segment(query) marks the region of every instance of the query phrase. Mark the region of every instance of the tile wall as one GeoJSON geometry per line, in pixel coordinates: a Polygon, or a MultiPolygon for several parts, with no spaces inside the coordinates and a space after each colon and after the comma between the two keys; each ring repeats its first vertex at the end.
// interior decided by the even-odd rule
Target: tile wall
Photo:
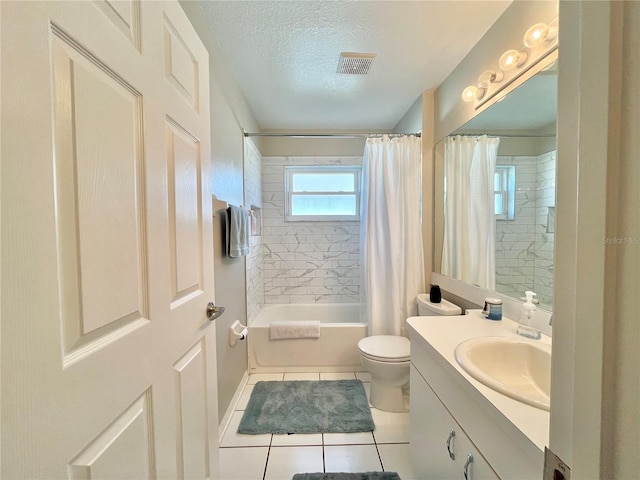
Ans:
{"type": "Polygon", "coordinates": [[[255,233],[251,237],[251,253],[246,257],[247,307],[247,324],[251,323],[265,303],[264,288],[264,272],[262,266],[263,249],[262,236],[262,181],[262,156],[251,139],[246,137],[244,147],[244,163],[245,207],[252,209],[254,214],[255,233]]]}
{"type": "Polygon", "coordinates": [[[553,251],[554,239],[553,226],[548,230],[549,207],[555,206],[555,175],[556,151],[537,156],[498,156],[497,165],[515,165],[516,169],[515,177],[516,181],[515,214],[514,220],[496,222],[496,290],[509,296],[519,298],[524,296],[524,291],[532,289],[537,293],[537,297],[542,305],[550,305],[552,296],[553,262],[553,251]]]}
{"type": "Polygon", "coordinates": [[[555,204],[556,150],[538,157],[537,164],[537,189],[535,245],[534,289],[541,304],[551,307],[552,303],[553,289],[555,225],[555,204]]]}
{"type": "Polygon", "coordinates": [[[264,278],[264,300],[266,304],[281,303],[360,303],[360,221],[325,222],[284,222],[284,167],[303,165],[362,165],[362,156],[339,157],[317,156],[279,157],[263,157],[262,168],[262,240],[263,256],[262,267],[264,278]]]}

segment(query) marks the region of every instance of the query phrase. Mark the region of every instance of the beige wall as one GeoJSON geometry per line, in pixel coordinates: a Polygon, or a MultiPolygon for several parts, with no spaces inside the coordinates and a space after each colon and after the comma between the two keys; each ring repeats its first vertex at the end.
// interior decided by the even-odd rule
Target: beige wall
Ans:
{"type": "Polygon", "coordinates": [[[600,476],[621,479],[637,477],[640,470],[640,403],[639,399],[640,383],[639,366],[640,324],[638,320],[640,283],[640,175],[640,142],[637,132],[640,119],[640,59],[637,54],[640,44],[640,2],[621,2],[612,9],[610,63],[608,148],[606,153],[607,175],[606,222],[603,333],[603,404],[601,416],[603,421],[600,476]]]}
{"type": "MultiPolygon", "coordinates": [[[[209,53],[210,74],[212,169],[212,192],[218,199],[237,205],[244,204],[243,165],[243,128],[248,131],[259,131],[258,126],[224,58],[197,2],[181,1],[182,6],[209,53]]],[[[236,319],[246,325],[246,307],[245,258],[231,259],[223,253],[221,213],[219,208],[214,223],[215,302],[226,308],[225,314],[216,320],[218,387],[218,417],[222,419],[247,368],[246,342],[240,342],[234,347],[229,347],[228,336],[229,325],[236,319]]]]}
{"type": "Polygon", "coordinates": [[[515,138],[501,137],[498,152],[498,156],[538,156],[556,149],[556,139],[555,135],[552,137],[519,137],[515,138]]]}
{"type": "Polygon", "coordinates": [[[612,118],[609,130],[611,146],[607,156],[613,160],[608,170],[607,237],[616,242],[607,244],[607,261],[605,283],[608,287],[605,294],[604,399],[603,418],[612,420],[604,424],[601,472],[613,472],[613,478],[634,478],[640,470],[640,402],[639,398],[640,386],[640,339],[638,313],[640,309],[640,194],[640,142],[637,131],[640,121],[640,58],[637,53],[640,48],[640,2],[625,2],[623,7],[618,6],[611,31],[623,33],[613,46],[612,80],[610,113],[612,118]]]}
{"type": "MultiPolygon", "coordinates": [[[[262,137],[260,150],[263,156],[352,156],[363,155],[366,138],[302,138],[280,137],[262,137]]],[[[305,130],[297,130],[295,134],[304,134],[305,130]]],[[[333,132],[313,131],[312,133],[335,133],[333,132]]],[[[278,131],[271,131],[272,134],[278,131]]]]}
{"type": "Polygon", "coordinates": [[[422,196],[422,224],[423,246],[423,259],[425,267],[425,292],[429,290],[430,282],[430,276],[429,274],[432,270],[432,258],[435,224],[435,219],[434,200],[435,196],[434,187],[434,161],[436,149],[435,130],[436,123],[435,116],[435,92],[425,92],[422,96],[422,196]]]}
{"type": "MultiPolygon", "coordinates": [[[[258,137],[261,141],[260,150],[263,156],[354,156],[363,154],[366,138],[302,138],[280,137],[258,137]]],[[[394,128],[392,132],[405,133],[414,133],[422,130],[422,94],[414,103],[394,128]]],[[[341,131],[329,131],[315,130],[311,131],[301,130],[294,130],[296,134],[302,135],[306,133],[318,133],[339,134],[341,131]]],[[[346,133],[377,133],[373,130],[361,131],[351,130],[346,133]]],[[[264,130],[263,133],[284,133],[279,130],[264,130]]],[[[379,133],[386,133],[389,131],[379,131],[379,133]]]]}
{"type": "Polygon", "coordinates": [[[420,95],[392,130],[397,133],[416,133],[422,131],[422,101],[423,103],[422,95],[420,95]]]}

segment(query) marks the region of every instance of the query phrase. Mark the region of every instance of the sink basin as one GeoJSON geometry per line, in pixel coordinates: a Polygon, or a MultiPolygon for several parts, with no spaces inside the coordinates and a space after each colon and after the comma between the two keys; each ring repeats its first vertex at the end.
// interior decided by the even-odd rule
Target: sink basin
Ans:
{"type": "Polygon", "coordinates": [[[529,405],[548,411],[550,406],[551,346],[543,344],[509,337],[478,337],[466,341],[458,345],[455,350],[455,357],[460,366],[471,376],[492,389],[529,405]]]}

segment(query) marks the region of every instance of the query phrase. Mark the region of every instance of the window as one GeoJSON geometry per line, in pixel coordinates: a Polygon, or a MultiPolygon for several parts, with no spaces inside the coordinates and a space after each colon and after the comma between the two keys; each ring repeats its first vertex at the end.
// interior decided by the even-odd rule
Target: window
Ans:
{"type": "Polygon", "coordinates": [[[357,166],[337,166],[285,167],[285,221],[312,221],[359,220],[360,200],[360,178],[361,168],[357,166]]]}
{"type": "Polygon", "coordinates": [[[515,216],[515,167],[512,165],[497,165],[494,176],[494,190],[495,216],[496,220],[513,220],[515,216]]]}

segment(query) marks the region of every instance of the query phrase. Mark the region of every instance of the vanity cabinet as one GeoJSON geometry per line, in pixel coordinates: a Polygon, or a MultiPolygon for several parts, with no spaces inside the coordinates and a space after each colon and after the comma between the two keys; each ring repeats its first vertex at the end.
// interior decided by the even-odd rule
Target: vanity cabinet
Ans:
{"type": "Polygon", "coordinates": [[[408,328],[411,344],[411,460],[418,477],[442,480],[465,479],[465,464],[470,453],[474,460],[467,469],[467,480],[487,480],[491,479],[514,480],[538,480],[542,478],[544,442],[548,439],[549,413],[507,397],[480,384],[469,376],[458,366],[453,353],[457,345],[470,338],[509,335],[509,330],[517,327],[505,319],[501,325],[468,315],[451,317],[413,317],[408,319],[408,328]],[[454,458],[449,457],[450,450],[454,458]]]}
{"type": "Polygon", "coordinates": [[[473,444],[461,427],[451,415],[415,367],[411,364],[411,452],[414,463],[413,467],[419,478],[483,480],[495,480],[499,478],[473,444]]]}

